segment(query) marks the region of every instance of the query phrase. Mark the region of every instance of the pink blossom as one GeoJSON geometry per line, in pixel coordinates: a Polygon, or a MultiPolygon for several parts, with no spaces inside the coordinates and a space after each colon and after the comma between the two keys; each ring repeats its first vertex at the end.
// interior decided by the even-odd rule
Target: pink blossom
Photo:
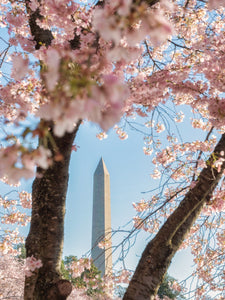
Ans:
{"type": "Polygon", "coordinates": [[[201,119],[194,119],[193,118],[192,123],[193,128],[199,128],[203,130],[208,130],[210,126],[209,124],[205,122],[201,119]]]}
{"type": "Polygon", "coordinates": [[[151,174],[151,177],[154,179],[159,179],[161,177],[161,173],[158,169],[154,169],[153,174],[151,174]]]}
{"type": "Polygon", "coordinates": [[[85,269],[90,269],[91,265],[91,261],[87,258],[82,258],[77,261],[73,261],[70,267],[70,268],[72,271],[72,275],[74,278],[78,277],[83,273],[85,269]]]}
{"type": "Polygon", "coordinates": [[[29,5],[32,11],[35,11],[39,6],[40,5],[37,0],[30,0],[30,1],[29,5]]]}
{"type": "Polygon", "coordinates": [[[201,160],[198,161],[198,167],[203,168],[207,167],[206,162],[205,161],[201,159],[201,160]]]}
{"type": "Polygon", "coordinates": [[[49,91],[52,91],[54,88],[59,78],[59,69],[60,57],[59,53],[56,49],[52,48],[49,48],[47,51],[45,61],[47,65],[47,73],[45,73],[45,78],[47,86],[49,91]]]}
{"type": "Polygon", "coordinates": [[[120,128],[119,127],[116,131],[116,132],[121,140],[126,140],[128,138],[128,134],[120,128]]]}
{"type": "Polygon", "coordinates": [[[24,13],[23,14],[22,10],[18,9],[17,11],[9,11],[6,16],[6,19],[8,23],[11,23],[9,24],[17,27],[21,27],[24,23],[25,19],[26,19],[24,13]]]}
{"type": "Polygon", "coordinates": [[[143,150],[145,155],[149,155],[150,156],[152,154],[153,150],[152,148],[148,147],[143,147],[143,150]]]}
{"type": "Polygon", "coordinates": [[[172,2],[168,0],[160,0],[160,7],[166,10],[167,12],[168,10],[173,12],[174,10],[174,6],[173,2],[172,2]]]}
{"type": "Polygon", "coordinates": [[[163,124],[157,123],[155,127],[156,128],[156,132],[159,133],[163,132],[165,130],[165,126],[163,124]]]}
{"type": "Polygon", "coordinates": [[[12,59],[13,65],[11,76],[16,80],[20,80],[25,77],[26,73],[27,75],[29,62],[28,58],[26,58],[24,59],[21,54],[16,54],[18,55],[13,55],[12,59]]]}
{"type": "Polygon", "coordinates": [[[209,10],[210,9],[216,9],[220,7],[220,6],[224,6],[225,5],[224,0],[209,0],[208,3],[209,10]]]}
{"type": "Polygon", "coordinates": [[[52,102],[41,105],[39,109],[36,114],[37,117],[40,117],[47,120],[52,120],[50,119],[56,120],[59,118],[63,110],[63,102],[61,101],[59,101],[55,103],[53,102],[52,104],[52,102]]]}
{"type": "Polygon", "coordinates": [[[127,16],[129,14],[132,2],[132,0],[120,0],[119,3],[119,7],[117,11],[119,15],[123,16],[127,16]]]}
{"type": "Polygon", "coordinates": [[[91,300],[91,298],[90,297],[86,295],[85,291],[81,289],[82,290],[77,289],[73,289],[72,292],[68,298],[68,300],[91,300]]]}
{"type": "Polygon", "coordinates": [[[42,263],[40,259],[36,259],[33,255],[31,257],[27,257],[26,260],[25,266],[26,276],[32,276],[32,272],[33,272],[37,269],[41,268],[42,267],[42,263]]]}
{"type": "Polygon", "coordinates": [[[78,146],[76,144],[72,145],[72,149],[71,147],[72,151],[78,152],[77,151],[79,147],[80,146],[78,146]]]}
{"type": "Polygon", "coordinates": [[[183,112],[179,112],[176,117],[175,119],[174,117],[175,122],[179,123],[183,122],[185,116],[183,112]]]}
{"type": "Polygon", "coordinates": [[[105,249],[106,247],[106,249],[110,247],[111,247],[111,241],[108,239],[106,238],[104,239],[98,243],[98,247],[101,249],[105,249]]]}
{"type": "Polygon", "coordinates": [[[153,128],[154,126],[154,121],[149,121],[145,123],[145,126],[149,128],[153,128]]]}
{"type": "Polygon", "coordinates": [[[66,132],[71,132],[74,128],[75,124],[78,120],[80,118],[84,118],[86,112],[84,108],[84,101],[74,100],[76,101],[70,101],[70,103],[68,103],[62,99],[61,101],[52,102],[42,105],[37,113],[37,116],[41,117],[47,120],[54,120],[54,131],[55,135],[60,136],[64,136],[62,135],[66,132]]]}
{"type": "Polygon", "coordinates": [[[16,260],[14,255],[4,254],[1,253],[0,258],[0,287],[1,285],[0,294],[0,299],[23,299],[24,281],[24,267],[23,262],[18,262],[20,261],[16,260]]]}
{"type": "Polygon", "coordinates": [[[96,135],[96,137],[100,140],[106,139],[108,136],[105,132],[102,132],[96,135]]]}
{"type": "Polygon", "coordinates": [[[120,27],[116,22],[116,20],[114,16],[113,15],[109,16],[110,15],[107,16],[104,10],[98,8],[97,10],[96,8],[93,14],[93,26],[95,30],[100,32],[102,37],[107,41],[113,40],[116,44],[119,44],[120,40],[121,40],[122,36],[121,32],[120,27]]]}
{"type": "Polygon", "coordinates": [[[31,193],[25,192],[27,191],[23,191],[19,193],[20,202],[23,208],[26,208],[31,209],[32,205],[31,200],[32,196],[31,198],[31,193]]]}
{"type": "Polygon", "coordinates": [[[122,270],[120,275],[117,277],[117,281],[121,283],[129,283],[132,273],[130,271],[123,269],[125,270],[122,270]]]}
{"type": "Polygon", "coordinates": [[[44,169],[47,169],[52,162],[51,157],[52,155],[50,150],[46,148],[44,148],[41,144],[41,147],[40,145],[36,151],[35,149],[34,156],[34,160],[37,165],[44,169]]]}
{"type": "Polygon", "coordinates": [[[149,209],[149,203],[147,202],[143,199],[141,199],[140,202],[136,203],[132,203],[132,204],[134,208],[137,212],[142,212],[148,209],[149,209]]]}
{"type": "Polygon", "coordinates": [[[143,218],[142,220],[139,216],[136,216],[134,217],[133,218],[134,227],[138,229],[144,228],[143,227],[143,218]]]}
{"type": "Polygon", "coordinates": [[[142,51],[142,50],[140,47],[136,46],[130,47],[132,46],[118,45],[111,49],[107,54],[107,58],[112,61],[115,62],[123,60],[125,63],[130,63],[135,61],[141,55],[142,51]]]}
{"type": "Polygon", "coordinates": [[[35,166],[35,162],[31,154],[29,153],[24,153],[22,156],[22,162],[24,166],[26,169],[31,171],[32,173],[34,170],[35,166]]]}
{"type": "Polygon", "coordinates": [[[104,76],[104,84],[101,86],[92,86],[92,96],[86,103],[86,107],[85,111],[86,111],[87,118],[91,121],[98,123],[104,131],[106,131],[119,121],[123,113],[122,109],[125,101],[128,97],[129,91],[125,84],[123,84],[117,76],[110,74],[104,76]]]}
{"type": "Polygon", "coordinates": [[[197,182],[198,181],[192,181],[190,185],[190,189],[194,188],[196,186],[197,182]]]}
{"type": "Polygon", "coordinates": [[[54,134],[57,136],[62,137],[65,133],[66,132],[72,132],[74,128],[76,123],[75,124],[76,118],[74,121],[68,118],[68,120],[66,117],[62,117],[62,118],[57,119],[57,121],[54,126],[54,134]]]}
{"type": "Polygon", "coordinates": [[[174,281],[171,287],[173,289],[176,291],[179,291],[180,293],[181,289],[181,288],[179,284],[175,281],[174,281]]]}

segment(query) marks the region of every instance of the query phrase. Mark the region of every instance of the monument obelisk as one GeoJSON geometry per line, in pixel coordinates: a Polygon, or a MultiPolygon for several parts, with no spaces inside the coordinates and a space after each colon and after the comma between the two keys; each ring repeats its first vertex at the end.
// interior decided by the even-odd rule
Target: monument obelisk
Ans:
{"type": "Polygon", "coordinates": [[[93,195],[93,207],[92,230],[92,247],[91,254],[93,261],[95,265],[101,272],[101,276],[107,275],[112,273],[112,259],[111,236],[111,216],[110,193],[110,178],[109,173],[102,158],[101,158],[96,169],[94,174],[93,195]],[[104,239],[107,240],[107,244],[104,249],[98,248],[98,243],[104,239]]]}

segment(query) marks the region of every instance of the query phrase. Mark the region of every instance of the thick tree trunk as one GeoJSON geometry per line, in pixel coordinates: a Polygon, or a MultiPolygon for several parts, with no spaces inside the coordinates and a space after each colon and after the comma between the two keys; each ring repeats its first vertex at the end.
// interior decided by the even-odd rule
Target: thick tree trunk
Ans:
{"type": "Polygon", "coordinates": [[[64,224],[65,204],[69,174],[68,173],[72,144],[79,127],[78,123],[75,129],[72,133],[66,133],[62,138],[54,137],[56,148],[50,147],[54,155],[58,151],[63,154],[63,159],[59,161],[54,161],[53,165],[46,170],[40,169],[38,171],[42,176],[36,177],[33,184],[32,195],[32,214],[30,230],[29,234],[26,240],[26,245],[27,257],[32,256],[42,261],[43,266],[30,277],[26,277],[25,288],[25,294],[24,299],[29,300],[66,299],[72,289],[71,284],[67,281],[61,279],[60,274],[61,257],[62,251],[64,231],[64,224]]]}
{"type": "Polygon", "coordinates": [[[224,158],[225,146],[225,134],[223,134],[214,151],[207,162],[207,167],[203,169],[199,176],[196,186],[190,190],[177,208],[167,220],[153,240],[148,244],[144,251],[123,299],[126,300],[137,300],[154,299],[160,285],[173,257],[177,251],[199,215],[203,206],[214,190],[222,176],[225,166],[225,162],[223,162],[219,173],[213,166],[213,162],[220,157],[224,158]]]}
{"type": "MultiPolygon", "coordinates": [[[[63,242],[65,205],[68,181],[68,171],[71,152],[71,147],[80,124],[80,121],[72,133],[66,133],[61,139],[52,134],[55,143],[55,147],[49,143],[49,148],[52,152],[53,156],[58,152],[62,154],[64,160],[58,161],[54,161],[53,165],[46,170],[37,169],[42,176],[35,178],[32,189],[32,213],[30,231],[26,241],[26,247],[27,257],[33,256],[37,259],[41,259],[43,267],[35,271],[31,277],[26,277],[24,292],[24,300],[66,299],[72,289],[71,282],[61,279],[60,272],[61,258],[63,242]]],[[[27,11],[30,16],[29,21],[31,32],[36,43],[36,49],[39,49],[41,45],[49,46],[53,40],[53,36],[50,30],[44,30],[37,25],[36,21],[42,18],[38,8],[34,13],[30,10],[29,5],[30,1],[26,0],[27,11]]],[[[54,126],[50,123],[50,129],[54,126]]],[[[73,47],[77,47],[77,42],[73,47]]]]}

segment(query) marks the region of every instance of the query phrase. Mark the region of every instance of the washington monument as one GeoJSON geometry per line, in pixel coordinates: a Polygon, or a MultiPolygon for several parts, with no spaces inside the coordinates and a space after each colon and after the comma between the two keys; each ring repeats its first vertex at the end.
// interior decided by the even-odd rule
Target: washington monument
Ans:
{"type": "Polygon", "coordinates": [[[110,193],[110,178],[109,173],[102,158],[101,158],[97,167],[94,174],[93,195],[93,207],[92,230],[92,249],[91,254],[93,261],[95,265],[101,272],[101,276],[107,275],[112,273],[112,259],[111,236],[111,216],[110,193]],[[107,244],[104,249],[100,249],[97,244],[104,239],[107,240],[107,244]]]}

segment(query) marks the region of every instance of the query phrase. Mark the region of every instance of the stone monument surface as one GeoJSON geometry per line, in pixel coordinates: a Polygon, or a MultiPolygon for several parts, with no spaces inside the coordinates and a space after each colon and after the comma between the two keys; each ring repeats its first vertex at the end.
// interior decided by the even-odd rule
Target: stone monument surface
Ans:
{"type": "Polygon", "coordinates": [[[91,254],[93,261],[95,265],[101,272],[102,276],[106,275],[111,274],[112,270],[112,265],[111,230],[111,216],[110,193],[110,178],[109,173],[102,158],[101,158],[97,167],[94,174],[93,195],[93,206],[92,229],[92,249],[91,254]],[[98,243],[104,239],[107,240],[107,244],[104,249],[98,248],[98,243]]]}

